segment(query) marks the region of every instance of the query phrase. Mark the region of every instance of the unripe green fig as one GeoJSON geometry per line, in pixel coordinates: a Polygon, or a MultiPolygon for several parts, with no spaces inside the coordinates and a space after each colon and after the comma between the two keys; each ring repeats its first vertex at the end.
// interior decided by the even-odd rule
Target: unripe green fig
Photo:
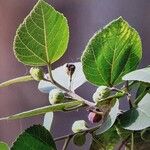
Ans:
{"type": "Polygon", "coordinates": [[[44,74],[42,70],[41,69],[36,67],[32,67],[29,72],[30,72],[30,73],[34,80],[39,81],[43,79],[44,78],[44,74]]]}
{"type": "Polygon", "coordinates": [[[110,90],[107,86],[102,86],[98,87],[96,91],[93,95],[93,99],[96,103],[97,102],[100,100],[109,96],[111,91],[110,90]]]}
{"type": "Polygon", "coordinates": [[[57,89],[52,89],[49,94],[49,100],[50,104],[55,104],[60,103],[64,101],[64,97],[65,97],[63,92],[61,90],[57,89]]]}
{"type": "Polygon", "coordinates": [[[79,121],[75,121],[72,126],[72,131],[75,133],[83,131],[89,129],[87,127],[87,123],[83,120],[77,120],[79,121]]]}
{"type": "Polygon", "coordinates": [[[84,133],[76,133],[78,134],[74,135],[73,139],[73,143],[78,146],[81,146],[85,144],[86,140],[86,134],[84,133]]]}

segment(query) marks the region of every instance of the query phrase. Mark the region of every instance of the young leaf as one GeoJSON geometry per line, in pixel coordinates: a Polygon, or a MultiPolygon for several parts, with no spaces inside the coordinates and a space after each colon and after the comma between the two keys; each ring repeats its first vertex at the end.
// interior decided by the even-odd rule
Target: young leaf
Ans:
{"type": "Polygon", "coordinates": [[[146,94],[142,100],[138,103],[138,107],[136,108],[134,108],[126,112],[122,115],[121,114],[120,121],[121,125],[124,129],[133,130],[140,130],[144,129],[148,127],[150,127],[150,108],[149,110],[150,102],[150,94],[146,94]]]}
{"type": "MultiPolygon", "coordinates": [[[[74,90],[76,89],[86,82],[86,80],[84,74],[82,70],[82,66],[81,62],[77,62],[73,63],[69,63],[75,65],[75,71],[72,76],[71,89],[74,90]]],[[[69,85],[70,83],[69,77],[66,72],[65,67],[65,63],[64,65],[59,67],[54,70],[52,70],[52,74],[54,79],[60,84],[64,86],[65,88],[69,89],[69,85]]],[[[39,83],[38,88],[41,92],[48,93],[54,88],[56,87],[52,84],[46,81],[41,80],[39,83]]]]}
{"type": "Polygon", "coordinates": [[[75,108],[73,107],[81,106],[82,102],[80,101],[73,101],[71,102],[63,103],[47,106],[38,108],[28,111],[27,111],[20,113],[9,116],[8,117],[0,118],[0,122],[2,120],[11,120],[20,119],[24,118],[31,117],[47,113],[47,112],[51,112],[62,111],[66,109],[75,108]]]}
{"type": "Polygon", "coordinates": [[[38,150],[36,149],[41,150],[56,150],[56,146],[52,137],[48,130],[46,130],[43,126],[39,125],[35,125],[25,130],[18,138],[14,143],[11,149],[12,150],[38,150]]]}
{"type": "Polygon", "coordinates": [[[9,148],[7,144],[3,142],[0,142],[0,150],[9,150],[9,148]]]}
{"type": "Polygon", "coordinates": [[[51,129],[51,128],[53,120],[53,112],[49,112],[44,115],[44,120],[43,125],[49,132],[51,129]]]}
{"type": "Polygon", "coordinates": [[[65,53],[68,43],[69,35],[69,31],[68,24],[66,19],[62,14],[58,12],[51,6],[43,0],[39,0],[30,13],[19,27],[16,33],[16,35],[14,41],[14,53],[18,60],[24,64],[28,65],[41,66],[49,64],[51,64],[56,61],[65,53]]]}
{"type": "Polygon", "coordinates": [[[96,85],[103,85],[112,86],[118,84],[122,82],[121,77],[122,79],[122,76],[129,72],[135,70],[141,58],[142,54],[141,42],[140,38],[138,34],[124,19],[120,17],[109,24],[103,29],[99,31],[92,37],[87,46],[82,56],[82,60],[83,70],[86,77],[88,81],[96,85]]]}
{"type": "Polygon", "coordinates": [[[121,79],[125,80],[140,81],[141,82],[150,83],[150,67],[146,67],[148,68],[145,68],[133,71],[129,73],[122,77],[124,78],[121,79]]]}
{"type": "Polygon", "coordinates": [[[112,108],[109,114],[104,121],[100,127],[101,128],[99,128],[95,131],[96,135],[99,135],[103,133],[112,127],[115,122],[119,112],[119,101],[117,100],[115,104],[112,108]]]}

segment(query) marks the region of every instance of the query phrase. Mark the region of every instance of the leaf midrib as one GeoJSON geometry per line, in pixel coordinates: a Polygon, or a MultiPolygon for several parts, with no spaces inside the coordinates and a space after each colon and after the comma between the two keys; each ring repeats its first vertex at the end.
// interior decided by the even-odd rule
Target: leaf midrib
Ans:
{"type": "Polygon", "coordinates": [[[44,30],[44,39],[45,47],[45,51],[47,62],[47,63],[51,63],[49,61],[48,54],[47,43],[47,39],[46,28],[45,17],[44,12],[41,4],[42,17],[44,30]]]}

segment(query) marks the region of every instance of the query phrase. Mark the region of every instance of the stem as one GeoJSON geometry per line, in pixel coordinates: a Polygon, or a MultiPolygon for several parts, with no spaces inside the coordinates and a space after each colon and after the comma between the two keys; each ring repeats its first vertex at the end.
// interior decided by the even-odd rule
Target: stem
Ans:
{"type": "Polygon", "coordinates": [[[57,141],[59,141],[63,140],[69,137],[71,138],[75,135],[79,133],[84,133],[82,132],[87,133],[92,133],[93,132],[101,126],[101,123],[100,125],[89,128],[86,130],[79,132],[66,135],[59,137],[54,139],[55,143],[57,141]]]}
{"type": "Polygon", "coordinates": [[[103,148],[103,150],[106,150],[105,146],[101,143],[100,144],[101,139],[99,139],[97,140],[94,136],[93,134],[92,137],[95,143],[99,146],[103,148]]]}
{"type": "Polygon", "coordinates": [[[124,139],[118,148],[118,150],[121,150],[124,145],[126,145],[130,137],[129,135],[125,140],[124,139]]]}
{"type": "Polygon", "coordinates": [[[128,94],[127,93],[122,91],[123,92],[119,92],[114,95],[112,95],[106,98],[102,99],[99,101],[98,101],[96,105],[99,106],[97,105],[101,104],[102,101],[110,100],[115,98],[119,98],[124,96],[128,94]]]}
{"type": "Polygon", "coordinates": [[[130,110],[133,106],[131,100],[131,94],[129,92],[129,83],[130,82],[126,81],[126,86],[125,84],[126,90],[126,91],[128,94],[127,95],[127,99],[129,104],[130,110]]]}
{"type": "Polygon", "coordinates": [[[146,94],[147,92],[148,94],[148,90],[144,90],[136,99],[134,102],[135,105],[137,105],[142,99],[146,94]]]}
{"type": "Polygon", "coordinates": [[[94,107],[95,105],[95,103],[89,101],[84,99],[78,95],[71,91],[67,89],[54,80],[52,74],[51,69],[51,65],[47,65],[48,69],[48,73],[49,73],[50,80],[46,79],[46,80],[50,82],[60,89],[68,93],[68,95],[69,95],[74,99],[78,99],[78,100],[83,102],[87,105],[91,107],[94,107]]]}
{"type": "Polygon", "coordinates": [[[134,150],[134,133],[132,133],[131,136],[131,150],[134,150]]]}
{"type": "Polygon", "coordinates": [[[71,140],[72,137],[68,137],[68,139],[67,137],[63,146],[62,150],[66,150],[70,140],[71,140]]]}
{"type": "Polygon", "coordinates": [[[13,84],[24,82],[25,82],[29,81],[34,80],[31,75],[26,75],[28,76],[23,76],[9,80],[0,84],[0,88],[3,88],[9,86],[13,84]]]}

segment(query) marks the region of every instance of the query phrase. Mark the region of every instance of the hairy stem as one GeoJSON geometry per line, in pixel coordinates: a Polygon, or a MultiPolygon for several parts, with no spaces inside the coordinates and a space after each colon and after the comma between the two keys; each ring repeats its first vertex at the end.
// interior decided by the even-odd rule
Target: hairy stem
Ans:
{"type": "Polygon", "coordinates": [[[69,137],[71,138],[75,135],[79,133],[84,133],[82,132],[87,133],[92,133],[93,132],[101,126],[101,124],[97,125],[99,126],[96,126],[89,128],[86,130],[79,132],[66,135],[59,137],[54,139],[55,143],[57,141],[59,141],[63,140],[69,137]]]}
{"type": "Polygon", "coordinates": [[[126,145],[130,137],[129,135],[125,140],[124,139],[120,145],[119,144],[118,150],[121,150],[122,149],[124,145],[126,145]]]}
{"type": "Polygon", "coordinates": [[[72,137],[68,137],[67,139],[66,137],[62,150],[66,150],[69,143],[72,137]]]}
{"type": "Polygon", "coordinates": [[[126,81],[126,86],[125,84],[126,90],[126,91],[128,94],[127,95],[127,99],[129,104],[130,110],[133,106],[131,100],[131,94],[129,92],[129,83],[130,82],[126,81]]]}
{"type": "Polygon", "coordinates": [[[0,88],[3,88],[9,86],[13,84],[25,82],[29,81],[34,80],[31,75],[25,75],[27,76],[23,76],[19,77],[6,81],[2,83],[0,83],[0,88]]]}
{"type": "Polygon", "coordinates": [[[48,81],[50,82],[60,89],[68,93],[68,95],[69,95],[74,99],[78,99],[78,100],[83,102],[87,105],[91,107],[94,107],[95,105],[95,103],[89,101],[84,99],[75,93],[71,91],[68,89],[67,89],[54,80],[53,76],[52,75],[51,69],[51,65],[46,66],[48,67],[49,78],[51,79],[47,80],[48,81]]]}
{"type": "Polygon", "coordinates": [[[132,133],[131,136],[131,150],[134,150],[134,133],[132,133]]]}

